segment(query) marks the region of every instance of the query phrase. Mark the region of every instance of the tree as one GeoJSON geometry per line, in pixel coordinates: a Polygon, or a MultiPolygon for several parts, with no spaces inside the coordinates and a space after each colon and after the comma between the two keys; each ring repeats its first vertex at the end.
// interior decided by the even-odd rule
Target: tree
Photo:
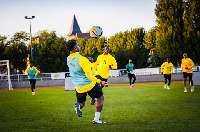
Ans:
{"type": "Polygon", "coordinates": [[[104,52],[104,49],[107,43],[107,39],[108,38],[103,37],[99,38],[96,45],[98,53],[101,54],[104,52]]]}
{"type": "Polygon", "coordinates": [[[54,63],[53,67],[52,72],[64,72],[68,71],[68,67],[66,66],[67,62],[67,56],[69,55],[69,51],[67,51],[65,46],[66,42],[64,38],[62,36],[61,38],[57,38],[54,42],[55,42],[51,47],[51,51],[53,63],[54,63]]]}
{"type": "Polygon", "coordinates": [[[142,68],[147,66],[147,61],[149,50],[146,49],[143,44],[143,40],[145,33],[144,29],[142,28],[136,28],[138,29],[133,29],[130,31],[121,32],[117,34],[116,34],[109,39],[107,45],[111,46],[111,50],[112,50],[118,64],[118,68],[122,69],[125,68],[126,64],[127,64],[129,59],[132,59],[137,69],[138,68],[142,68]]]}
{"type": "Polygon", "coordinates": [[[39,32],[37,38],[41,39],[38,45],[39,45],[38,48],[39,49],[38,54],[36,61],[38,68],[42,72],[46,72],[50,73],[55,72],[64,72],[68,71],[68,67],[66,65],[66,59],[69,54],[69,53],[66,49],[65,45],[66,41],[63,37],[59,38],[57,36],[55,32],[49,32],[45,30],[39,32]]]}
{"type": "Polygon", "coordinates": [[[26,42],[28,41],[29,37],[28,38],[28,33],[21,31],[23,32],[17,32],[12,36],[14,37],[11,37],[10,41],[6,42],[9,44],[6,48],[5,55],[6,59],[10,60],[10,62],[15,70],[15,72],[16,74],[18,69],[20,74],[22,73],[22,72],[26,67],[26,61],[25,61],[27,57],[28,52],[27,49],[26,42]]]}
{"type": "Polygon", "coordinates": [[[98,39],[96,38],[91,38],[89,39],[88,39],[87,43],[86,41],[85,50],[86,56],[91,56],[95,54],[97,51],[98,53],[96,45],[98,41],[98,39]]]}
{"type": "Polygon", "coordinates": [[[152,29],[147,32],[149,33],[145,33],[143,45],[146,46],[144,47],[150,50],[148,61],[147,64],[148,62],[149,67],[160,67],[160,66],[163,62],[164,61],[163,58],[160,57],[159,52],[157,52],[156,45],[156,34],[157,36],[156,28],[158,27],[153,27],[152,29]]]}
{"type": "Polygon", "coordinates": [[[77,38],[76,40],[78,43],[81,49],[80,54],[84,56],[89,57],[89,56],[94,58],[94,60],[96,60],[98,55],[103,53],[105,46],[107,42],[105,37],[100,37],[102,38],[97,37],[99,38],[91,38],[87,40],[85,37],[85,39],[81,38],[77,38]]]}
{"type": "Polygon", "coordinates": [[[199,63],[200,63],[200,57],[199,53],[200,45],[200,9],[200,4],[199,0],[190,0],[188,1],[184,1],[183,4],[184,12],[183,16],[184,26],[184,34],[183,32],[184,40],[184,46],[183,51],[188,53],[189,57],[193,58],[194,62],[199,63]]]}
{"type": "Polygon", "coordinates": [[[30,42],[30,39],[29,34],[23,31],[19,32],[16,32],[10,40],[11,45],[13,43],[24,44],[28,43],[28,39],[30,42]]]}
{"type": "Polygon", "coordinates": [[[0,34],[0,60],[3,60],[5,57],[5,51],[8,44],[6,40],[8,38],[5,36],[1,36],[0,34]]]}
{"type": "Polygon", "coordinates": [[[175,64],[180,67],[179,63],[182,58],[182,54],[187,51],[192,59],[193,57],[195,62],[200,57],[197,55],[199,51],[200,46],[199,42],[200,42],[199,36],[200,26],[200,10],[199,12],[200,5],[199,0],[191,0],[185,1],[187,0],[157,0],[156,9],[155,8],[155,13],[157,17],[158,29],[157,27],[156,47],[161,57],[171,57],[172,62],[177,62],[173,64],[175,64]]]}
{"type": "Polygon", "coordinates": [[[6,59],[10,60],[10,62],[13,66],[14,70],[15,68],[15,72],[16,74],[18,69],[19,71],[19,73],[22,74],[22,70],[26,69],[26,61],[25,61],[27,57],[27,52],[28,54],[27,48],[25,44],[14,43],[11,45],[6,47],[6,57],[7,57],[6,59]]]}
{"type": "Polygon", "coordinates": [[[156,29],[154,26],[152,29],[147,32],[149,33],[145,33],[144,39],[144,43],[143,43],[145,47],[146,48],[151,50],[149,51],[156,51],[156,29]]]}
{"type": "Polygon", "coordinates": [[[160,56],[165,58],[167,57],[171,57],[173,61],[177,62],[177,64],[180,60],[180,54],[182,54],[183,36],[182,37],[183,29],[183,22],[182,17],[183,11],[182,4],[182,0],[176,0],[178,1],[170,0],[158,0],[156,6],[155,13],[157,17],[158,28],[157,29],[156,48],[157,48],[160,55],[160,56]]]}
{"type": "Polygon", "coordinates": [[[87,43],[87,39],[85,38],[79,38],[75,41],[77,41],[79,45],[81,50],[80,53],[81,55],[86,56],[88,54],[85,52],[85,48],[87,43]]]}

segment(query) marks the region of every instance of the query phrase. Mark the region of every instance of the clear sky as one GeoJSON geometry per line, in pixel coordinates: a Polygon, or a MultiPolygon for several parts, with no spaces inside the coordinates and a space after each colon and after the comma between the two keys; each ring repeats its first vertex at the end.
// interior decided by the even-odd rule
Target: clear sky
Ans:
{"type": "Polygon", "coordinates": [[[57,35],[65,37],[69,32],[72,23],[73,15],[75,15],[81,30],[84,33],[88,31],[93,26],[98,26],[102,27],[103,31],[103,36],[108,37],[112,36],[116,33],[122,32],[136,28],[143,27],[148,32],[152,27],[156,25],[156,17],[154,11],[156,4],[156,0],[0,0],[0,35],[13,36],[15,32],[26,31],[28,34],[30,31],[30,21],[24,18],[26,16],[30,17],[35,15],[35,18],[31,20],[32,36],[34,36],[37,32],[41,30],[56,31],[57,35]]]}

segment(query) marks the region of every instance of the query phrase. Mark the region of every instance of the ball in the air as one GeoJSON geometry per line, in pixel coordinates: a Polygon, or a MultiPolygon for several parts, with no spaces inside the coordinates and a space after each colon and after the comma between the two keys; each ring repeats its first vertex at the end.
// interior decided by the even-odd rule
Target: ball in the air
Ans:
{"type": "Polygon", "coordinates": [[[102,36],[103,32],[102,28],[99,26],[93,26],[90,31],[90,36],[94,38],[102,36]]]}

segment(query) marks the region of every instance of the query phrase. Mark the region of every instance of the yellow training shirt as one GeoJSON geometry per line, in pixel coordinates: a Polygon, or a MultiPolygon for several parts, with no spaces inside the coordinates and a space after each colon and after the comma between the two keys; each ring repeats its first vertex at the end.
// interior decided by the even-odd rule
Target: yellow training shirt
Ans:
{"type": "Polygon", "coordinates": [[[91,67],[91,69],[95,77],[97,74],[97,65],[95,63],[91,63],[90,61],[91,67]]]}
{"type": "Polygon", "coordinates": [[[115,59],[112,55],[108,54],[106,55],[102,54],[100,55],[99,55],[96,62],[95,63],[97,66],[97,75],[100,75],[102,78],[107,79],[108,79],[109,75],[109,70],[110,70],[109,66],[110,64],[112,69],[117,69],[117,63],[115,59]]]}
{"type": "Polygon", "coordinates": [[[193,69],[192,69],[194,66],[194,62],[189,58],[185,58],[187,59],[183,58],[181,62],[181,68],[183,71],[184,72],[189,73],[193,73],[193,69]],[[188,69],[186,69],[184,68],[188,67],[188,69]]]}
{"type": "Polygon", "coordinates": [[[169,74],[167,75],[172,74],[173,70],[173,64],[171,62],[167,63],[169,62],[164,62],[161,66],[161,74],[163,71],[163,74],[169,74]]]}
{"type": "MultiPolygon", "coordinates": [[[[85,86],[79,87],[77,87],[75,86],[77,92],[80,93],[84,93],[91,90],[95,85],[96,83],[100,83],[101,81],[101,80],[96,78],[96,77],[92,75],[91,69],[91,65],[87,58],[82,56],[79,57],[79,64],[81,68],[82,68],[85,73],[86,77],[90,79],[91,80],[93,81],[89,84],[85,86]]],[[[75,52],[77,53],[70,54],[70,59],[72,59],[78,56],[79,55],[80,55],[79,52],[75,52]]]]}

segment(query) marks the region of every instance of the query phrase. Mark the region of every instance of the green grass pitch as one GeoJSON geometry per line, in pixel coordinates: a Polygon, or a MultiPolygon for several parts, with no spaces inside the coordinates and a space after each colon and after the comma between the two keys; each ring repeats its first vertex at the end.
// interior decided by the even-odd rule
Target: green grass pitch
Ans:
{"type": "Polygon", "coordinates": [[[192,94],[188,85],[188,93],[184,93],[183,84],[171,84],[171,90],[167,90],[163,88],[164,84],[142,85],[136,85],[134,90],[127,86],[110,86],[107,88],[103,88],[105,98],[103,110],[101,114],[101,120],[107,122],[107,124],[92,124],[96,108],[96,106],[91,106],[89,103],[90,99],[88,95],[85,107],[82,110],[84,117],[80,118],[75,114],[74,105],[76,102],[75,91],[66,91],[62,88],[52,89],[36,89],[36,96],[31,96],[31,90],[0,91],[0,132],[54,132],[109,132],[142,132],[146,131],[171,132],[193,132],[200,131],[200,86],[195,86],[195,90],[192,94]]]}

